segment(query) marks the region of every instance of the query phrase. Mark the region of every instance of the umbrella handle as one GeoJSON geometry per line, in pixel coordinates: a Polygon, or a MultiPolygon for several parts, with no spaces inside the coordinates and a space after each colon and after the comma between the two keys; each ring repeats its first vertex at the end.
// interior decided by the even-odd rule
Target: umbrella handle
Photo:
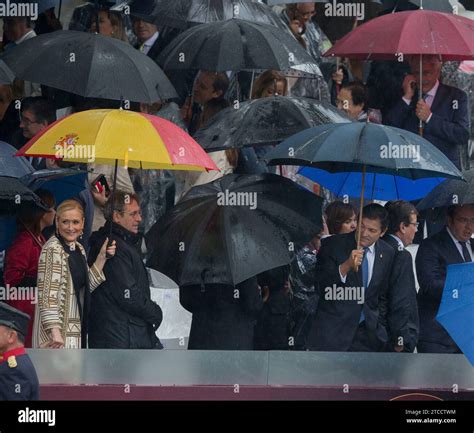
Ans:
{"type": "MultiPolygon", "coordinates": [[[[361,227],[363,215],[363,207],[364,199],[365,187],[366,167],[367,166],[363,165],[362,174],[362,183],[361,190],[362,188],[360,199],[360,207],[358,223],[357,232],[357,249],[360,249],[361,227]]],[[[360,267],[356,266],[355,271],[358,272],[359,268],[360,267]]]]}
{"type": "MultiPolygon", "coordinates": [[[[112,245],[113,217],[114,209],[113,202],[114,204],[115,193],[117,181],[118,161],[116,158],[115,163],[114,173],[113,186],[112,191],[109,200],[112,200],[112,214],[110,223],[109,242],[108,247],[112,245]]],[[[109,259],[113,257],[113,255],[110,255],[107,251],[106,254],[106,258],[109,259]]]]}

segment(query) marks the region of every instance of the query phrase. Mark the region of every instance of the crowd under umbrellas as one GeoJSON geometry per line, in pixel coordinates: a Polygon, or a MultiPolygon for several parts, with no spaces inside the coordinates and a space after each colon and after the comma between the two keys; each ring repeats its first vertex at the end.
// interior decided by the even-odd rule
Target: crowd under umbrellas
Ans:
{"type": "MultiPolygon", "coordinates": [[[[77,297],[79,323],[92,348],[161,348],[160,323],[174,318],[163,316],[160,306],[151,300],[150,280],[142,263],[172,280],[177,299],[193,315],[189,338],[189,349],[414,351],[419,335],[435,322],[435,314],[418,308],[413,265],[406,248],[413,241],[420,213],[443,208],[450,222],[443,233],[453,238],[452,255],[445,264],[442,292],[436,291],[437,334],[448,353],[463,353],[474,363],[474,336],[460,332],[473,317],[466,313],[472,299],[472,282],[474,245],[462,236],[473,232],[472,172],[466,171],[447,142],[454,135],[462,142],[469,134],[466,122],[455,117],[467,107],[467,96],[445,114],[436,100],[427,105],[425,97],[430,91],[426,61],[474,60],[474,25],[471,19],[429,9],[431,2],[419,1],[420,10],[396,12],[367,21],[346,35],[325,54],[326,64],[310,55],[311,31],[314,2],[288,3],[280,13],[265,4],[248,0],[176,1],[126,1],[119,10],[96,0],[90,25],[101,33],[61,30],[29,38],[0,56],[0,81],[7,84],[17,79],[46,86],[55,97],[66,91],[70,101],[79,98],[86,107],[48,124],[15,149],[1,142],[6,162],[0,166],[0,204],[4,220],[34,207],[39,216],[51,209],[34,192],[51,181],[64,182],[80,174],[79,191],[71,189],[66,213],[82,209],[84,224],[77,239],[62,228],[63,214],[58,214],[52,241],[42,244],[38,282],[40,301],[33,319],[38,347],[85,347],[84,338],[46,332],[48,303],[43,259],[56,240],[61,247],[88,252],[89,280],[81,289],[94,290],[91,297],[77,297]],[[409,60],[418,66],[409,99],[394,124],[376,124],[367,109],[354,115],[357,91],[364,95],[364,83],[347,84],[337,78],[341,65],[349,65],[347,60],[409,60]],[[130,15],[139,44],[135,47],[106,33],[103,23],[130,15]],[[118,325],[120,312],[148,332],[126,343],[106,331],[118,325]],[[336,207],[349,216],[338,223],[338,231],[329,231],[336,207]],[[296,93],[306,82],[319,88],[310,99],[296,93]],[[467,294],[457,303],[448,298],[453,286],[467,294]],[[35,171],[28,161],[48,160],[46,169],[35,171]],[[330,342],[322,331],[332,327],[341,331],[330,342]],[[122,300],[109,281],[133,297],[122,300]],[[349,291],[353,283],[365,293],[361,298],[349,291]],[[92,230],[99,211],[104,227],[92,230]],[[409,219],[397,221],[397,210],[407,213],[409,219]],[[341,100],[345,88],[353,100],[341,100]],[[296,22],[302,27],[301,34],[290,26],[296,22]],[[409,128],[401,123],[413,114],[409,128]],[[232,84],[241,90],[231,94],[232,84]],[[376,200],[390,201],[385,207],[376,200]],[[346,222],[357,218],[357,225],[346,222]]],[[[429,298],[429,277],[423,275],[421,293],[429,298]]],[[[21,122],[40,123],[39,119],[26,120],[20,104],[21,122]]],[[[418,352],[438,352],[419,345],[418,352]]]]}

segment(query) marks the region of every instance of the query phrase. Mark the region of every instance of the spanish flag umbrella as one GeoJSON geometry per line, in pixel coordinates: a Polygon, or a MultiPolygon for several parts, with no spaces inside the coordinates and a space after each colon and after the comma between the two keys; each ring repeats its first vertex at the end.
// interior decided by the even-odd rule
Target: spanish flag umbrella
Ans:
{"type": "Polygon", "coordinates": [[[183,130],[171,122],[156,116],[124,110],[99,109],[78,112],[55,122],[35,136],[17,152],[16,156],[29,156],[49,158],[72,162],[106,164],[114,164],[134,168],[202,171],[219,170],[212,160],[197,142],[183,130]]]}
{"type": "Polygon", "coordinates": [[[201,171],[218,170],[217,166],[194,139],[173,123],[156,116],[124,110],[90,110],[73,114],[55,122],[35,136],[17,152],[16,156],[30,156],[52,158],[72,162],[106,164],[116,164],[112,192],[112,201],[116,185],[118,165],[135,168],[201,171]]]}

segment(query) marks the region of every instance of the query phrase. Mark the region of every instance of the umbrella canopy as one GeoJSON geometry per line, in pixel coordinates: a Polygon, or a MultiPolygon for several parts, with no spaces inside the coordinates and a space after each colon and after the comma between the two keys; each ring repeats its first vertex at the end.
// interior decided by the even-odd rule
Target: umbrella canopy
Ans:
{"type": "Polygon", "coordinates": [[[388,60],[397,60],[402,55],[440,55],[443,61],[474,59],[474,21],[458,15],[448,14],[426,10],[416,10],[385,15],[369,21],[352,31],[337,42],[323,55],[328,56],[339,56],[367,60],[371,59],[388,60]]]}
{"type": "MultiPolygon", "coordinates": [[[[172,1],[166,0],[158,0],[149,14],[157,25],[163,25],[181,28],[187,28],[188,23],[207,23],[237,18],[249,21],[267,24],[279,27],[286,30],[287,28],[277,14],[267,5],[249,0],[176,0],[172,1]]],[[[131,5],[131,13],[133,14],[135,5],[144,1],[142,0],[135,0],[131,5]]],[[[136,6],[137,10],[141,6],[136,6]]]]}
{"type": "Polygon", "coordinates": [[[258,175],[228,175],[211,183],[192,188],[182,201],[160,220],[147,234],[147,244],[152,254],[147,264],[170,277],[180,285],[201,284],[218,284],[235,285],[264,271],[290,263],[295,245],[299,242],[308,242],[322,229],[322,199],[299,187],[291,180],[272,174],[258,175]]]}
{"type": "Polygon", "coordinates": [[[0,176],[3,176],[19,178],[23,176],[29,175],[35,171],[31,165],[26,158],[18,158],[14,156],[18,150],[6,142],[0,141],[0,176]]]}
{"type": "Polygon", "coordinates": [[[22,183],[18,178],[1,176],[0,179],[0,213],[3,215],[15,214],[19,209],[32,208],[36,207],[46,211],[48,209],[37,195],[22,183]]]}
{"type": "Polygon", "coordinates": [[[474,204],[474,169],[463,173],[465,181],[454,179],[450,179],[446,180],[430,192],[416,207],[421,210],[432,208],[438,208],[447,207],[453,205],[459,205],[474,204]]]}
{"type": "Polygon", "coordinates": [[[472,364],[474,366],[474,316],[473,312],[474,306],[474,263],[466,263],[464,264],[456,264],[448,266],[446,279],[442,297],[436,319],[446,330],[472,364]]]}
{"type": "Polygon", "coordinates": [[[3,60],[0,60],[0,84],[11,84],[13,81],[15,77],[14,73],[3,60]]]}
{"type": "Polygon", "coordinates": [[[238,109],[231,107],[221,111],[204,127],[199,129],[194,136],[195,140],[208,152],[231,148],[279,143],[297,132],[326,123],[335,123],[350,122],[350,120],[332,105],[307,98],[279,96],[274,96],[244,102],[239,105],[238,109]]]}
{"type": "Polygon", "coordinates": [[[86,97],[90,97],[151,103],[176,97],[176,92],[169,80],[155,62],[128,44],[117,39],[96,34],[68,30],[45,34],[29,39],[3,55],[3,60],[14,72],[17,78],[45,85],[86,97]]]}
{"type": "Polygon", "coordinates": [[[428,177],[462,178],[462,174],[444,154],[427,140],[413,133],[397,128],[377,124],[359,122],[324,125],[303,131],[287,139],[265,156],[270,165],[297,165],[318,167],[330,172],[357,172],[365,169],[369,172],[385,174],[393,174],[413,179],[418,179],[428,177]]]}
{"type": "MultiPolygon", "coordinates": [[[[426,178],[414,180],[395,175],[387,174],[367,173],[365,177],[364,194],[365,198],[371,200],[405,200],[409,201],[422,198],[445,180],[444,178],[426,178]]],[[[345,197],[360,198],[362,190],[362,173],[358,172],[352,172],[330,173],[321,169],[310,167],[304,167],[299,170],[299,174],[324,187],[333,192],[336,196],[341,198],[345,197]]],[[[466,182],[458,181],[464,184],[466,182]]]]}
{"type": "Polygon", "coordinates": [[[321,71],[314,61],[305,50],[291,35],[274,26],[236,19],[229,20],[195,26],[182,33],[168,45],[158,58],[158,62],[164,70],[183,69],[195,69],[217,71],[265,70],[269,69],[282,70],[293,69],[321,76],[321,71]]]}
{"type": "Polygon", "coordinates": [[[62,159],[66,161],[88,163],[111,164],[117,161],[121,165],[134,168],[192,170],[198,171],[217,170],[215,164],[199,145],[183,130],[171,122],[155,116],[123,110],[90,110],[73,114],[57,121],[31,139],[17,154],[62,159]]]}

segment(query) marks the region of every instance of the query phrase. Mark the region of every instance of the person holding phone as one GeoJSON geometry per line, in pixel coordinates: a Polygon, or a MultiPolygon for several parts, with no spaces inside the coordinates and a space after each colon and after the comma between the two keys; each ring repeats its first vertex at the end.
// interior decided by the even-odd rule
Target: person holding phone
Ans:
{"type": "Polygon", "coordinates": [[[420,63],[419,56],[413,56],[409,58],[411,73],[405,76],[402,86],[402,95],[397,103],[387,114],[384,120],[385,124],[407,130],[416,134],[420,133],[420,120],[423,126],[423,136],[432,143],[452,161],[457,167],[461,169],[460,146],[467,146],[469,135],[468,100],[465,91],[440,83],[442,62],[438,56],[432,55],[422,57],[422,80],[420,92],[420,63]]]}

